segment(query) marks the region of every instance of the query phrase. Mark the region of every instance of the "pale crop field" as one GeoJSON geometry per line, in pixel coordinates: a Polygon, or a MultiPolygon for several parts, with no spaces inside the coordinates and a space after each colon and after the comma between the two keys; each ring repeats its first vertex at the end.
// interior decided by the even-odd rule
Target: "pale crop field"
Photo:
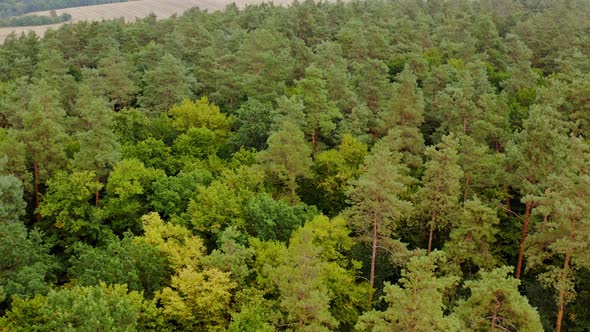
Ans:
{"type": "MultiPolygon", "coordinates": [[[[67,24],[72,22],[89,21],[99,21],[119,18],[123,18],[127,21],[131,22],[138,18],[142,18],[147,16],[151,13],[155,14],[160,18],[167,18],[175,14],[181,14],[190,8],[197,7],[211,11],[220,10],[230,3],[236,3],[239,7],[243,7],[247,5],[265,2],[270,2],[267,0],[140,0],[137,1],[71,8],[56,10],[56,14],[68,13],[72,15],[72,21],[65,23],[40,26],[0,28],[0,43],[2,43],[9,34],[14,32],[18,35],[29,31],[33,31],[38,35],[42,36],[47,29],[56,28],[63,24],[67,24]]],[[[273,0],[272,3],[284,5],[290,4],[293,0],[273,0]]],[[[49,15],[49,11],[31,13],[29,14],[44,15],[49,15]]]]}

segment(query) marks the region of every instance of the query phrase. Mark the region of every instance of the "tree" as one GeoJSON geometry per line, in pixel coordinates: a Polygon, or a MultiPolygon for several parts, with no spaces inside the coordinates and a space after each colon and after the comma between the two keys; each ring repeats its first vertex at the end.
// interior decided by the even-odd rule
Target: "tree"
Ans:
{"type": "Polygon", "coordinates": [[[254,269],[258,274],[257,280],[269,293],[268,298],[277,297],[279,308],[283,315],[280,323],[302,331],[329,331],[337,327],[345,330],[351,328],[361,311],[367,308],[366,297],[372,292],[366,283],[355,283],[355,276],[358,272],[359,264],[349,260],[346,255],[354,244],[346,226],[346,221],[342,218],[331,219],[320,215],[315,218],[293,233],[288,246],[278,242],[263,242],[257,239],[251,240],[251,245],[256,250],[254,269]]]}
{"type": "Polygon", "coordinates": [[[287,314],[285,318],[289,325],[294,325],[299,331],[329,331],[330,327],[335,327],[339,324],[329,311],[330,305],[330,293],[323,279],[322,271],[326,264],[320,258],[321,249],[311,243],[311,234],[308,232],[290,245],[285,263],[268,272],[278,287],[280,294],[280,305],[287,314]]]}
{"type": "Polygon", "coordinates": [[[256,193],[262,191],[264,179],[264,171],[258,166],[242,166],[234,170],[228,170],[224,171],[221,177],[213,182],[207,187],[198,188],[195,198],[190,201],[187,213],[191,223],[195,229],[206,234],[217,235],[227,227],[232,226],[236,227],[239,231],[246,232],[246,227],[244,216],[247,203],[256,193]]]}
{"type": "Polygon", "coordinates": [[[47,217],[49,222],[48,229],[54,231],[57,229],[62,230],[66,234],[60,233],[69,244],[83,239],[94,240],[98,238],[99,232],[102,225],[96,218],[96,208],[89,202],[97,192],[104,186],[96,180],[96,176],[95,172],[85,171],[70,173],[60,172],[47,181],[47,191],[38,209],[38,213],[43,217],[47,217]]]}
{"type": "Polygon", "coordinates": [[[553,170],[562,167],[566,159],[567,145],[567,123],[561,121],[559,116],[550,106],[533,106],[530,111],[528,118],[524,121],[522,130],[515,134],[514,141],[507,149],[508,160],[511,165],[508,171],[511,176],[511,181],[519,192],[522,201],[525,205],[525,211],[521,218],[523,222],[520,245],[515,275],[517,279],[521,276],[525,248],[531,216],[536,206],[535,197],[539,197],[545,190],[547,177],[553,170]]]}
{"type": "Polygon", "coordinates": [[[267,148],[267,142],[273,122],[272,115],[272,105],[269,103],[263,103],[253,98],[249,98],[246,102],[242,103],[236,114],[236,120],[238,128],[235,134],[232,136],[231,141],[236,147],[254,148],[260,151],[267,148]]]}
{"type": "Polygon", "coordinates": [[[208,269],[201,272],[196,271],[191,268],[184,268],[172,277],[171,286],[163,289],[156,297],[163,307],[161,311],[164,318],[172,322],[176,322],[185,330],[223,331],[227,324],[226,318],[231,298],[231,290],[235,288],[236,284],[230,280],[229,275],[216,269],[208,269]]]}
{"type": "Polygon", "coordinates": [[[62,330],[67,328],[77,330],[159,330],[164,327],[158,317],[158,313],[154,303],[144,300],[141,294],[137,292],[127,292],[126,286],[122,285],[107,286],[102,284],[94,287],[75,287],[49,291],[47,296],[39,295],[32,299],[16,299],[13,304],[13,308],[0,321],[0,326],[10,330],[22,331],[33,330],[62,330]]]}
{"type": "Polygon", "coordinates": [[[352,206],[347,210],[346,214],[350,220],[352,227],[359,235],[361,240],[371,242],[372,248],[370,275],[370,287],[374,287],[377,251],[382,248],[389,250],[395,241],[391,239],[403,218],[408,216],[412,210],[412,204],[401,197],[407,190],[406,185],[409,181],[404,168],[399,161],[400,156],[392,153],[386,145],[379,142],[365,159],[362,176],[355,180],[351,181],[351,188],[347,193],[352,206]]]}
{"type": "Polygon", "coordinates": [[[292,232],[300,227],[307,221],[312,219],[319,212],[312,206],[308,206],[303,203],[299,203],[293,206],[283,201],[277,201],[267,194],[258,194],[249,200],[245,208],[245,220],[246,228],[250,235],[262,240],[277,240],[287,242],[290,237],[292,232]]]}
{"type": "Polygon", "coordinates": [[[278,31],[265,28],[255,29],[242,36],[243,40],[237,51],[237,67],[241,73],[241,78],[238,83],[239,88],[249,97],[258,99],[262,102],[268,102],[273,100],[282,94],[286,82],[291,78],[294,65],[289,39],[278,31]]]}
{"type": "Polygon", "coordinates": [[[158,179],[165,177],[164,171],[145,167],[139,160],[133,159],[125,159],[118,163],[114,168],[110,175],[106,188],[106,198],[103,211],[103,217],[110,221],[110,228],[117,234],[123,234],[125,231],[140,232],[140,217],[149,211],[149,202],[147,198],[153,189],[153,183],[158,179]]]}
{"type": "Polygon", "coordinates": [[[382,299],[389,305],[385,311],[379,311],[375,310],[367,312],[361,316],[356,326],[357,331],[458,331],[458,322],[454,319],[444,315],[445,306],[443,300],[444,292],[456,284],[459,278],[451,276],[437,277],[437,270],[440,265],[445,263],[444,257],[439,251],[427,256],[420,256],[411,258],[406,267],[402,272],[400,283],[403,287],[386,283],[384,289],[385,294],[382,299]]]}
{"type": "Polygon", "coordinates": [[[489,269],[497,265],[497,260],[494,254],[493,246],[496,241],[494,236],[498,231],[497,226],[500,221],[495,210],[485,205],[477,197],[464,203],[463,210],[456,227],[451,231],[449,240],[445,244],[445,251],[448,255],[451,261],[459,264],[464,263],[481,268],[489,269]]]}
{"type": "Polygon", "coordinates": [[[183,64],[171,54],[167,53],[162,57],[160,64],[148,70],[143,75],[143,85],[142,94],[139,98],[140,105],[149,113],[157,115],[168,111],[174,105],[185,99],[192,97],[191,80],[186,74],[183,64]]]}
{"type": "Polygon", "coordinates": [[[519,280],[509,276],[513,268],[504,266],[488,272],[484,271],[480,272],[480,280],[466,281],[464,286],[470,289],[471,295],[467,300],[460,300],[452,315],[461,323],[461,330],[475,330],[504,331],[508,330],[529,331],[543,331],[538,313],[518,291],[519,280]]]}
{"type": "Polygon", "coordinates": [[[268,140],[268,149],[259,154],[261,160],[265,162],[268,166],[269,171],[283,181],[288,189],[292,205],[298,201],[296,190],[297,190],[297,178],[308,174],[311,163],[311,150],[306,144],[303,133],[293,124],[289,122],[284,122],[279,131],[272,134],[268,140]]]}
{"type": "Polygon", "coordinates": [[[109,98],[112,109],[119,110],[129,105],[137,91],[133,78],[132,68],[130,64],[121,54],[117,49],[110,49],[106,56],[101,57],[98,64],[98,69],[105,82],[106,94],[109,98]]]}
{"type": "Polygon", "coordinates": [[[419,209],[428,219],[427,225],[429,228],[428,253],[432,252],[432,244],[435,230],[441,230],[447,228],[451,222],[453,214],[458,205],[461,186],[460,181],[463,176],[463,172],[458,164],[457,142],[454,136],[450,135],[443,138],[442,142],[435,146],[427,148],[426,153],[429,160],[425,165],[424,175],[422,179],[423,185],[416,194],[418,202],[419,209]]]}
{"type": "MultiPolygon", "coordinates": [[[[76,108],[80,117],[81,127],[75,137],[79,141],[80,150],[74,156],[73,164],[75,169],[83,171],[91,171],[95,172],[98,180],[105,177],[108,173],[110,168],[118,161],[120,156],[119,151],[120,147],[118,142],[112,129],[113,125],[113,117],[112,112],[103,100],[92,96],[89,86],[85,86],[80,89],[80,96],[76,104],[76,108]]],[[[100,195],[99,190],[95,194],[95,205],[99,206],[100,195]]]]}
{"type": "Polygon", "coordinates": [[[35,208],[39,208],[42,181],[47,180],[56,170],[64,168],[66,163],[65,144],[67,137],[64,126],[66,114],[59,104],[56,90],[51,89],[46,81],[40,80],[37,84],[32,87],[31,96],[27,109],[22,114],[23,129],[19,133],[19,137],[24,144],[28,155],[32,162],[34,186],[35,208]]]}
{"type": "MultiPolygon", "coordinates": [[[[18,220],[10,223],[0,222],[0,249],[3,255],[0,265],[0,310],[6,309],[11,300],[19,298],[31,298],[38,294],[45,294],[50,290],[50,285],[56,281],[55,275],[58,267],[56,260],[49,252],[52,246],[43,241],[43,234],[37,230],[28,232],[24,224],[18,220]]],[[[0,329],[2,324],[0,320],[0,329]]]]}
{"type": "Polygon", "coordinates": [[[96,286],[103,282],[108,285],[125,284],[129,290],[141,292],[147,297],[151,298],[157,290],[161,289],[169,280],[172,273],[165,255],[156,247],[142,241],[137,241],[129,234],[125,234],[125,237],[121,240],[114,236],[106,239],[106,245],[95,247],[79,242],[73,246],[73,253],[69,259],[68,275],[73,284],[84,286],[96,286]]]}
{"type": "Polygon", "coordinates": [[[403,71],[397,77],[398,82],[395,86],[393,95],[391,99],[389,107],[381,111],[379,115],[379,124],[378,128],[380,135],[386,135],[390,129],[397,129],[396,133],[400,140],[399,152],[402,152],[404,161],[410,166],[417,167],[421,164],[421,160],[420,156],[424,148],[424,140],[420,131],[420,127],[424,121],[424,102],[421,90],[417,87],[416,77],[413,73],[409,65],[406,64],[403,71]]]}
{"type": "Polygon", "coordinates": [[[25,214],[26,203],[23,199],[23,189],[22,182],[12,175],[0,175],[0,224],[7,224],[20,221],[25,214]]]}
{"type": "Polygon", "coordinates": [[[590,251],[586,243],[587,236],[590,231],[590,221],[587,216],[590,211],[590,170],[589,166],[590,154],[586,143],[576,138],[571,138],[571,147],[567,154],[567,166],[548,176],[549,186],[541,196],[536,198],[537,209],[544,217],[543,223],[537,224],[536,232],[527,239],[529,246],[527,253],[529,269],[539,268],[548,270],[538,275],[539,280],[546,286],[556,289],[557,317],[555,328],[558,332],[562,330],[564,315],[566,311],[566,305],[575,299],[576,295],[574,279],[579,269],[590,267],[590,251]]]}
{"type": "Polygon", "coordinates": [[[342,116],[334,103],[328,99],[327,84],[322,75],[322,73],[318,68],[311,66],[306,69],[304,78],[296,82],[296,86],[301,96],[304,105],[305,123],[303,130],[305,134],[311,137],[313,152],[314,157],[319,150],[319,144],[322,137],[329,138],[336,128],[335,120],[339,120],[342,116]]]}
{"type": "Polygon", "coordinates": [[[329,215],[335,215],[347,207],[346,198],[346,192],[349,181],[356,179],[361,175],[362,171],[361,167],[365,158],[368,153],[367,146],[356,139],[351,135],[345,133],[338,147],[334,149],[323,151],[317,154],[313,165],[311,179],[313,182],[313,192],[307,191],[304,194],[317,206],[325,213],[329,215]]]}
{"type": "Polygon", "coordinates": [[[230,120],[226,115],[222,114],[219,107],[209,102],[208,97],[203,97],[195,102],[193,102],[187,99],[183,100],[182,103],[175,105],[167,112],[172,119],[172,126],[180,132],[185,132],[191,128],[206,128],[213,131],[222,138],[226,138],[229,136],[230,120]]]}

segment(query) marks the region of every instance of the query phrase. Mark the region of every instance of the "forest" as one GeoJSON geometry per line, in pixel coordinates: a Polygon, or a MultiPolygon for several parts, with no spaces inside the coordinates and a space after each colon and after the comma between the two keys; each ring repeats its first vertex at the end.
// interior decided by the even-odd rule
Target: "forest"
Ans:
{"type": "Polygon", "coordinates": [[[71,20],[71,15],[67,13],[64,13],[58,16],[53,12],[54,15],[50,16],[27,15],[21,16],[11,17],[3,19],[0,19],[0,27],[30,26],[42,25],[55,24],[65,22],[71,20]]]}
{"type": "Polygon", "coordinates": [[[121,2],[126,2],[129,0],[2,0],[0,3],[0,18],[23,15],[30,12],[51,10],[56,9],[103,4],[121,2]]]}
{"type": "Polygon", "coordinates": [[[586,0],[381,0],[322,2],[301,0],[288,7],[265,4],[240,8],[233,4],[216,13],[193,9],[180,16],[159,20],[153,15],[129,24],[121,20],[67,24],[40,37],[32,34],[8,37],[0,50],[0,331],[566,331],[590,330],[590,2],[586,0]]]}

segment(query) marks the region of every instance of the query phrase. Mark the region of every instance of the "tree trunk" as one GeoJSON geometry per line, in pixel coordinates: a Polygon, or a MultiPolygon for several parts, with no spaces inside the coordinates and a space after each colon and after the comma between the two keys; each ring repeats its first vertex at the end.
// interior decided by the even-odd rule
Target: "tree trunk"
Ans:
{"type": "MultiPolygon", "coordinates": [[[[373,289],[374,285],[375,278],[376,264],[376,259],[378,244],[378,236],[379,226],[381,222],[382,217],[380,211],[374,211],[373,233],[372,236],[372,252],[371,259],[370,276],[369,280],[371,289],[373,289]]],[[[373,299],[373,291],[369,295],[369,304],[371,304],[373,299]]]]}
{"type": "Polygon", "coordinates": [[[532,202],[527,202],[525,206],[525,213],[524,222],[522,230],[519,253],[515,275],[515,279],[520,279],[522,267],[524,252],[526,238],[528,234],[528,230],[530,219],[532,207],[532,202]]]}
{"type": "Polygon", "coordinates": [[[312,160],[315,160],[315,156],[317,152],[318,139],[318,135],[317,130],[314,130],[314,131],[312,135],[312,160]]]}
{"type": "MultiPolygon", "coordinates": [[[[565,304],[565,289],[561,288],[558,295],[558,308],[556,326],[556,332],[561,332],[562,328],[562,322],[564,314],[565,304]]],[[[568,273],[569,265],[571,258],[571,251],[568,251],[566,254],[564,265],[561,278],[561,282],[564,283],[568,273]]]]}
{"type": "Polygon", "coordinates": [[[427,253],[428,256],[431,252],[432,250],[432,243],[434,230],[435,222],[435,213],[433,212],[430,226],[429,237],[427,253]]]}
{"type": "MultiPolygon", "coordinates": [[[[572,250],[568,249],[566,253],[563,269],[561,275],[561,279],[560,281],[562,286],[559,291],[558,296],[558,308],[556,326],[556,332],[561,332],[562,326],[562,322],[564,314],[565,308],[565,291],[563,287],[567,278],[570,262],[571,260],[572,250]]],[[[574,236],[575,223],[571,227],[569,238],[570,242],[573,242],[574,236]]]]}
{"type": "Polygon", "coordinates": [[[494,311],[493,310],[491,322],[490,329],[491,332],[495,331],[496,326],[496,322],[498,318],[498,311],[500,307],[501,303],[498,300],[497,295],[496,297],[494,311]]]}
{"type": "Polygon", "coordinates": [[[99,207],[100,198],[100,194],[98,190],[97,190],[95,194],[95,207],[99,207]]]}
{"type": "MultiPolygon", "coordinates": [[[[377,248],[378,232],[378,222],[377,220],[378,218],[376,214],[375,219],[373,226],[372,252],[371,260],[370,279],[370,287],[373,288],[374,284],[375,273],[376,259],[377,248]]],[[[371,296],[371,301],[372,299],[372,294],[371,296]]]]}
{"type": "Polygon", "coordinates": [[[295,205],[297,203],[297,199],[296,188],[297,187],[296,180],[296,176],[292,175],[289,175],[289,180],[288,184],[290,192],[290,197],[291,205],[295,205]]]}
{"type": "Polygon", "coordinates": [[[39,170],[37,158],[37,153],[35,150],[34,155],[34,160],[33,164],[34,168],[34,180],[35,202],[35,215],[38,223],[40,220],[40,216],[37,210],[39,208],[40,204],[39,182],[39,170]]]}

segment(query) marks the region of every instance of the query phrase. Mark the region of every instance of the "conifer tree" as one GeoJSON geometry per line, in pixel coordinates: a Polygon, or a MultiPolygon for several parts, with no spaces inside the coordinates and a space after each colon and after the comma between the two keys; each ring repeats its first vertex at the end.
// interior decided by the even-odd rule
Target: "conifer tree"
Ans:
{"type": "Polygon", "coordinates": [[[427,148],[426,153],[429,160],[425,165],[424,175],[422,181],[424,186],[416,193],[419,209],[424,217],[428,220],[427,225],[429,229],[428,246],[427,252],[431,253],[435,230],[443,230],[448,228],[452,220],[453,214],[458,206],[461,187],[460,182],[463,176],[463,172],[458,164],[459,157],[457,152],[458,144],[456,138],[452,135],[443,137],[443,141],[436,146],[427,148]]]}
{"type": "Polygon", "coordinates": [[[546,286],[556,289],[557,318],[555,326],[556,331],[560,332],[563,328],[563,321],[566,311],[566,305],[574,300],[576,296],[575,284],[574,279],[580,269],[590,267],[590,250],[587,244],[588,234],[590,234],[590,180],[590,153],[586,143],[576,138],[570,138],[572,146],[567,156],[567,166],[552,174],[548,177],[549,187],[541,196],[536,198],[538,212],[544,216],[544,221],[536,226],[536,232],[527,239],[529,246],[527,253],[528,268],[538,268],[547,270],[538,275],[539,280],[546,286]]]}
{"type": "Polygon", "coordinates": [[[372,310],[361,316],[356,326],[357,331],[458,331],[457,321],[444,315],[445,306],[443,300],[444,291],[456,284],[459,278],[451,276],[437,277],[437,268],[446,262],[441,252],[436,252],[431,255],[411,258],[403,272],[400,281],[401,286],[386,283],[383,298],[388,305],[387,309],[383,311],[372,310]]]}
{"type": "Polygon", "coordinates": [[[525,212],[522,216],[523,224],[519,251],[515,274],[517,280],[521,275],[526,241],[532,213],[537,204],[533,198],[540,196],[547,187],[546,179],[552,171],[561,167],[566,159],[567,147],[567,124],[561,120],[558,113],[549,106],[534,106],[529,113],[529,117],[523,122],[523,130],[515,134],[514,143],[508,147],[507,155],[511,166],[508,171],[511,176],[511,181],[519,192],[522,201],[525,205],[525,212]]]}
{"type": "Polygon", "coordinates": [[[420,131],[420,127],[424,121],[424,102],[421,90],[417,87],[416,78],[409,65],[406,64],[403,71],[396,78],[398,82],[395,86],[393,94],[388,108],[380,113],[379,126],[379,131],[381,135],[387,134],[389,130],[397,130],[395,136],[399,137],[398,151],[402,152],[404,161],[411,167],[418,167],[421,163],[421,155],[424,149],[424,139],[420,131]]]}
{"type": "Polygon", "coordinates": [[[445,243],[445,250],[448,254],[450,261],[460,264],[465,263],[466,265],[489,269],[499,264],[494,254],[493,244],[496,242],[495,235],[498,231],[497,226],[500,222],[495,210],[485,205],[477,197],[464,203],[463,211],[458,218],[458,225],[450,232],[450,240],[445,243]]]}
{"type": "Polygon", "coordinates": [[[179,60],[167,52],[162,58],[160,63],[156,66],[146,71],[143,76],[143,89],[142,94],[139,98],[140,105],[149,113],[158,115],[168,111],[174,105],[181,102],[184,99],[192,97],[192,83],[191,78],[187,75],[185,66],[179,60]]]}
{"type": "Polygon", "coordinates": [[[538,313],[518,291],[519,280],[507,275],[512,271],[512,267],[501,267],[488,272],[484,271],[480,272],[480,279],[466,282],[465,286],[470,289],[471,295],[468,299],[460,301],[452,314],[461,324],[461,330],[477,331],[481,330],[498,331],[514,330],[526,332],[543,331],[538,313]]]}
{"type": "Polygon", "coordinates": [[[35,207],[39,207],[42,182],[49,178],[56,170],[65,168],[66,164],[65,144],[67,137],[65,129],[65,111],[61,107],[57,95],[57,91],[50,88],[46,81],[41,80],[32,87],[31,95],[31,99],[27,108],[22,115],[23,128],[19,133],[20,138],[24,144],[28,155],[32,163],[34,187],[35,207]]]}
{"type": "Polygon", "coordinates": [[[322,76],[321,70],[313,66],[306,69],[304,78],[297,82],[297,87],[300,91],[302,100],[304,105],[305,123],[303,129],[306,134],[311,137],[314,157],[319,150],[320,139],[324,137],[329,138],[336,128],[335,120],[343,117],[334,103],[328,99],[328,92],[326,86],[326,82],[322,76]]]}
{"type": "MultiPolygon", "coordinates": [[[[97,179],[102,179],[108,174],[109,170],[119,159],[120,155],[119,151],[120,147],[118,142],[112,129],[113,125],[113,117],[112,112],[107,105],[105,101],[92,95],[89,87],[83,86],[80,90],[80,96],[76,104],[76,108],[80,118],[80,123],[81,127],[75,137],[78,140],[80,148],[79,152],[75,153],[73,163],[75,169],[82,171],[92,171],[96,173],[97,179]]],[[[99,206],[100,194],[97,190],[95,194],[95,205],[99,206]]]]}
{"type": "Polygon", "coordinates": [[[296,194],[298,177],[307,175],[311,166],[311,150],[307,145],[304,139],[303,134],[295,125],[289,122],[284,122],[279,131],[271,135],[268,140],[268,149],[260,153],[260,159],[267,163],[270,172],[276,175],[280,180],[284,182],[288,189],[291,202],[296,203],[298,199],[296,194]]]}
{"type": "Polygon", "coordinates": [[[380,248],[390,248],[396,245],[392,237],[404,217],[407,217],[412,210],[412,204],[401,197],[406,191],[409,180],[406,174],[407,170],[399,163],[400,156],[391,152],[385,143],[381,142],[377,144],[365,159],[362,176],[351,182],[351,188],[347,194],[352,205],[345,213],[350,220],[352,227],[359,235],[362,240],[371,243],[372,250],[369,282],[371,287],[374,287],[377,253],[380,248]]]}

